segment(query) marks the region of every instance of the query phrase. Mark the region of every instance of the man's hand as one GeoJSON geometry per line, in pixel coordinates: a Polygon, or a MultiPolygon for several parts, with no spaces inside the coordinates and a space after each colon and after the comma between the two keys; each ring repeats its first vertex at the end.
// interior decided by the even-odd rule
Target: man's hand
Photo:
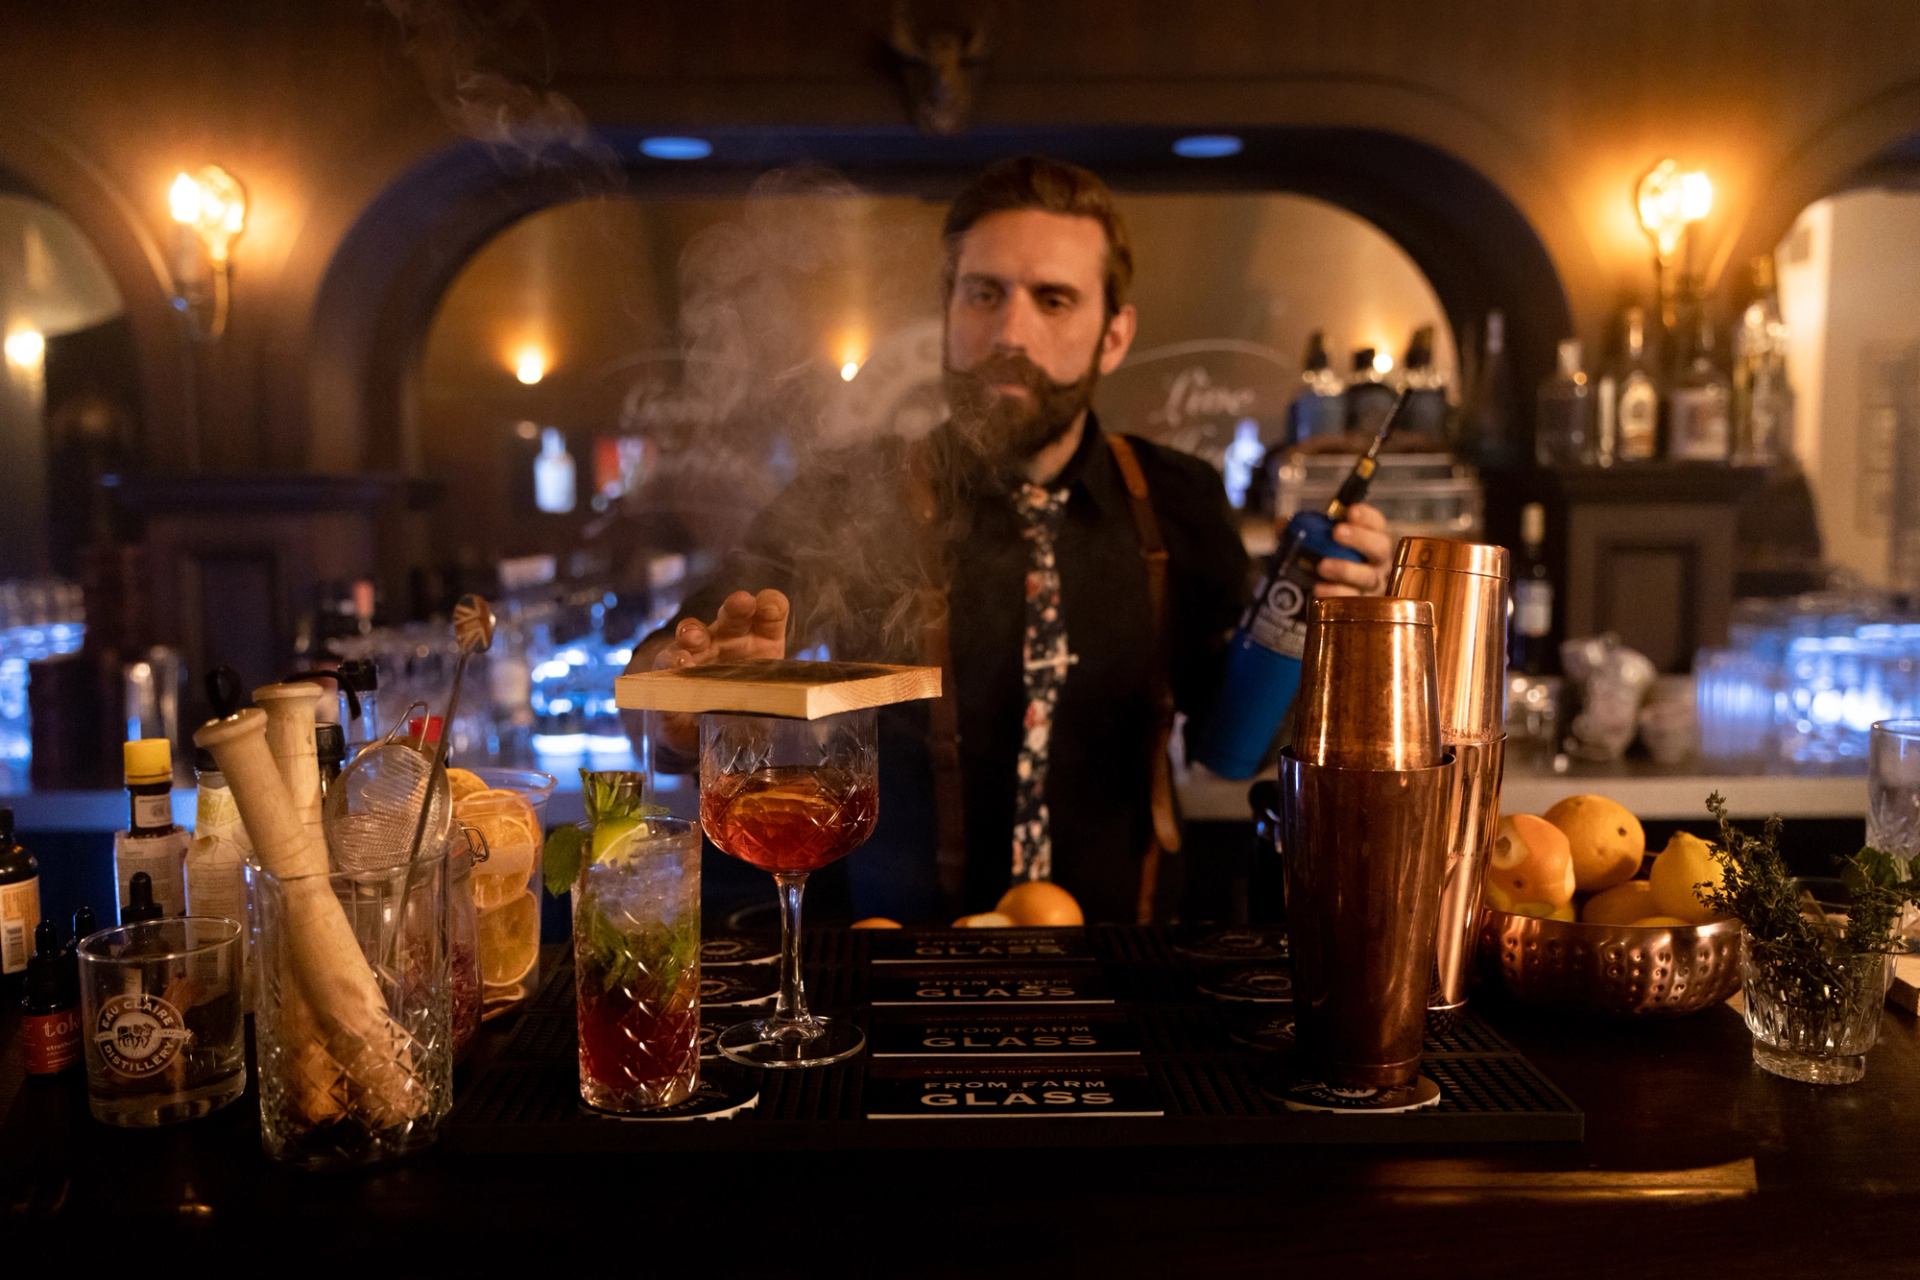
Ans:
{"type": "Polygon", "coordinates": [[[732,593],[721,604],[711,624],[691,618],[681,620],[669,642],[654,652],[651,669],[696,666],[717,662],[784,658],[789,602],[782,592],[768,589],[752,595],[743,590],[732,593]]]}
{"type": "MultiPolygon", "coordinates": [[[[783,658],[790,605],[782,591],[766,589],[754,594],[737,590],[722,602],[711,624],[692,618],[683,619],[668,638],[636,650],[627,668],[628,672],[698,666],[716,662],[783,658]]],[[[687,754],[697,749],[697,716],[662,712],[654,722],[666,746],[687,754]]],[[[637,738],[637,716],[629,717],[629,736],[637,738]]]]}
{"type": "Polygon", "coordinates": [[[1322,559],[1319,566],[1321,581],[1314,589],[1317,597],[1345,595],[1376,595],[1384,592],[1394,544],[1384,516],[1376,507],[1358,502],[1349,509],[1345,520],[1334,527],[1333,537],[1337,542],[1358,552],[1365,557],[1365,562],[1355,562],[1331,557],[1322,559]]]}

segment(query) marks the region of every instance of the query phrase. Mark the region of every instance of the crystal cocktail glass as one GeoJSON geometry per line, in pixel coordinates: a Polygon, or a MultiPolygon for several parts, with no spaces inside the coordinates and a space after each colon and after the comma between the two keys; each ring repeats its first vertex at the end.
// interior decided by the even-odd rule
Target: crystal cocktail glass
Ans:
{"type": "Polygon", "coordinates": [[[638,1112],[673,1106],[688,1097],[698,1084],[699,1048],[700,832],[690,821],[662,816],[604,820],[594,836],[595,855],[583,863],[572,890],[580,1095],[588,1105],[614,1112],[638,1112]]]}
{"type": "Polygon", "coordinates": [[[849,854],[871,835],[878,813],[876,713],[869,708],[811,720],[767,716],[707,713],[701,721],[701,826],[716,848],[773,874],[777,885],[781,922],[780,986],[773,1015],[736,1025],[721,1035],[716,1045],[727,1058],[762,1067],[813,1067],[842,1060],[860,1051],[865,1037],[854,1023],[809,1013],[800,970],[801,900],[809,873],[849,854]]]}

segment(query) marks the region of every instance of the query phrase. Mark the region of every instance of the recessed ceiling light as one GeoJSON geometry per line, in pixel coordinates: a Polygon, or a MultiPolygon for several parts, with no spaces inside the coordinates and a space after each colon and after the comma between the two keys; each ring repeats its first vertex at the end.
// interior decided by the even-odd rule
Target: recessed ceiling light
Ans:
{"type": "Polygon", "coordinates": [[[650,136],[640,142],[640,152],[654,159],[683,161],[704,159],[712,154],[712,145],[704,139],[684,136],[650,136]]]}
{"type": "Polygon", "coordinates": [[[1175,154],[1184,158],[1205,159],[1229,157],[1240,153],[1243,148],[1242,140],[1238,136],[1219,134],[1189,135],[1176,140],[1172,148],[1175,154]]]}

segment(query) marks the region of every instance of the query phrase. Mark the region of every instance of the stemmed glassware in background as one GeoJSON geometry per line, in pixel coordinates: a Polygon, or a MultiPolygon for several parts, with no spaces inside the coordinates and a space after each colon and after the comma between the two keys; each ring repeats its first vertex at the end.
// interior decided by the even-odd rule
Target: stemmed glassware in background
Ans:
{"type": "Polygon", "coordinates": [[[773,874],[778,890],[781,921],[780,987],[774,1014],[729,1028],[716,1042],[721,1053],[734,1060],[763,1067],[812,1067],[842,1060],[860,1051],[865,1037],[854,1023],[810,1014],[800,971],[801,906],[807,875],[857,849],[871,835],[878,813],[876,712],[868,709],[808,720],[766,716],[708,713],[701,717],[701,826],[716,848],[773,874]]]}

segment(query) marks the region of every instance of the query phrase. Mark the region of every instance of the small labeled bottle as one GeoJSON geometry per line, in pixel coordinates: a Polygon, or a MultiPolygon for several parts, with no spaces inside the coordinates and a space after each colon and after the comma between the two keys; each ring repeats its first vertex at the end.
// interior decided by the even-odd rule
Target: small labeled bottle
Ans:
{"type": "Polygon", "coordinates": [[[122,918],[124,923],[130,883],[137,872],[148,876],[153,900],[163,915],[184,915],[187,907],[185,864],[191,835],[172,821],[172,744],[166,739],[138,739],[125,742],[123,757],[130,808],[129,828],[115,836],[115,877],[121,893],[122,918]]]}
{"type": "Polygon", "coordinates": [[[1634,306],[1625,312],[1624,350],[1621,364],[1614,374],[1613,410],[1616,459],[1623,462],[1642,462],[1657,458],[1661,452],[1660,429],[1661,391],[1655,377],[1655,363],[1648,352],[1644,310],[1634,306]]]}
{"type": "Polygon", "coordinates": [[[1352,359],[1352,374],[1345,392],[1346,428],[1351,433],[1370,436],[1377,435],[1387,418],[1394,410],[1399,397],[1395,389],[1384,378],[1382,368],[1391,366],[1391,359],[1379,360],[1377,350],[1371,346],[1355,349],[1352,359]]]}
{"type": "Polygon", "coordinates": [[[1344,381],[1332,367],[1325,347],[1323,330],[1314,330],[1304,356],[1300,387],[1287,410],[1287,436],[1289,444],[1297,444],[1320,436],[1337,435],[1345,428],[1346,406],[1344,381]]]}
{"type": "Polygon", "coordinates": [[[123,904],[121,908],[120,921],[123,926],[159,920],[164,914],[161,904],[155,900],[152,881],[148,873],[143,871],[134,873],[123,888],[123,904]]]}
{"type": "Polygon", "coordinates": [[[1667,439],[1669,456],[1673,459],[1726,462],[1729,457],[1732,384],[1715,357],[1714,330],[1703,304],[1695,303],[1696,321],[1693,331],[1689,358],[1676,378],[1669,395],[1669,424],[1667,439]]]}
{"type": "Polygon", "coordinates": [[[33,1075],[52,1075],[66,1070],[80,1062],[81,1052],[77,987],[70,988],[64,978],[63,952],[53,920],[40,920],[35,931],[35,950],[26,969],[25,993],[21,1005],[25,1071],[33,1075]]]}
{"type": "Polygon", "coordinates": [[[94,910],[89,906],[83,904],[72,913],[73,932],[62,952],[63,970],[62,978],[77,1004],[80,978],[78,955],[78,949],[82,941],[98,929],[94,910]]]}
{"type": "Polygon", "coordinates": [[[1545,468],[1598,465],[1592,398],[1587,375],[1582,368],[1582,349],[1579,340],[1569,339],[1559,342],[1556,372],[1540,385],[1536,426],[1536,463],[1545,468]]]}
{"type": "Polygon", "coordinates": [[[37,859],[14,839],[13,809],[0,807],[0,982],[9,993],[17,993],[23,983],[33,949],[33,936],[41,911],[37,859]]]}
{"type": "Polygon", "coordinates": [[[194,753],[198,783],[195,828],[187,851],[185,865],[187,909],[195,916],[225,917],[243,925],[249,920],[246,869],[252,851],[235,802],[211,753],[202,749],[194,753]]]}
{"type": "Polygon", "coordinates": [[[1554,586],[1543,552],[1545,536],[1545,513],[1542,504],[1530,503],[1522,508],[1520,553],[1516,561],[1512,583],[1513,609],[1510,648],[1510,669],[1518,673],[1537,676],[1545,673],[1550,665],[1549,647],[1554,605],[1554,586]]]}

